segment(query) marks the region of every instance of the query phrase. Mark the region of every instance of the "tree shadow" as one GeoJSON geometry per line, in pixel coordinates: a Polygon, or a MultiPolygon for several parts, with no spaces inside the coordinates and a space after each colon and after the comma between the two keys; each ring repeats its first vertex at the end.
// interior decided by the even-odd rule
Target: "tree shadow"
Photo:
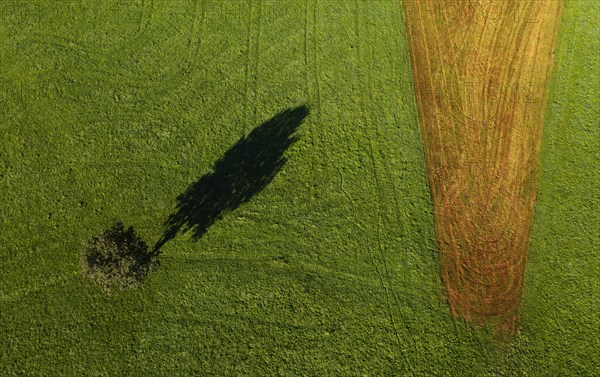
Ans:
{"type": "Polygon", "coordinates": [[[210,226],[225,213],[233,210],[242,204],[246,203],[269,184],[286,162],[284,153],[297,139],[294,133],[309,113],[309,108],[305,105],[282,111],[250,132],[250,134],[236,142],[215,164],[212,172],[201,177],[177,197],[176,211],[170,215],[165,222],[165,231],[154,247],[153,252],[158,253],[163,246],[180,232],[185,233],[192,230],[191,240],[197,241],[205,234],[210,226]]]}

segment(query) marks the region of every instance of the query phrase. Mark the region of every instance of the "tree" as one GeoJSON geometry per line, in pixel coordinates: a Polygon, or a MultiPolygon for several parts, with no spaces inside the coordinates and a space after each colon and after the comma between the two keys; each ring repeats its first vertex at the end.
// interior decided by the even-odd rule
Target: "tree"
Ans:
{"type": "Polygon", "coordinates": [[[145,241],[135,234],[133,227],[126,229],[122,222],[118,221],[109,228],[85,242],[80,261],[83,274],[96,284],[100,285],[103,289],[109,292],[115,289],[124,290],[139,287],[149,273],[155,270],[159,266],[158,254],[150,252],[145,241]]]}

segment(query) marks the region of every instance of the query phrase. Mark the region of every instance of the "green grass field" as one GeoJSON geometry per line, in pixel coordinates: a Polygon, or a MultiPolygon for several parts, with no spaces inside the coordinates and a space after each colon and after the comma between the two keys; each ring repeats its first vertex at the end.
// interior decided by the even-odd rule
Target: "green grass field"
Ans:
{"type": "Polygon", "coordinates": [[[189,375],[323,376],[388,375],[492,376],[501,375],[558,376],[588,376],[600,374],[599,262],[600,178],[597,152],[600,148],[599,1],[565,1],[542,144],[540,186],[527,269],[521,334],[510,344],[499,344],[486,331],[477,331],[451,318],[439,279],[432,210],[418,125],[406,35],[400,1],[82,1],[5,1],[0,6],[0,375],[48,376],[63,375],[160,376],[189,375]],[[297,141],[283,152],[287,161],[275,178],[249,201],[226,213],[197,241],[182,233],[162,246],[161,266],[140,289],[108,295],[79,275],[81,244],[117,219],[134,226],[151,245],[159,239],[180,195],[207,173],[242,138],[283,110],[307,105],[310,111],[296,132],[297,141]]]}

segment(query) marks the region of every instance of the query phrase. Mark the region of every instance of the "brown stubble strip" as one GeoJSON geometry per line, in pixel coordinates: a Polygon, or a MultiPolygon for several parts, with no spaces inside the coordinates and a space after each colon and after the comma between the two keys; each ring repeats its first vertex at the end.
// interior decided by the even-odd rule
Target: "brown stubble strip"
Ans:
{"type": "Polygon", "coordinates": [[[511,1],[443,0],[405,0],[403,4],[409,37],[415,86],[430,187],[434,203],[441,273],[452,313],[478,324],[490,323],[500,332],[513,332],[517,329],[533,206],[536,195],[537,170],[543,118],[557,30],[562,4],[561,0],[511,1]]]}

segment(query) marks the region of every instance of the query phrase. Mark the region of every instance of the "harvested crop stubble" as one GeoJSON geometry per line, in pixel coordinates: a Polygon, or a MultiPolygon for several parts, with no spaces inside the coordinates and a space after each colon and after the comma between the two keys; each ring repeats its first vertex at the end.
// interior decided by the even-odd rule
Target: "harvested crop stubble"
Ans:
{"type": "Polygon", "coordinates": [[[544,109],[558,23],[562,6],[561,1],[460,1],[425,0],[403,2],[408,27],[414,77],[430,185],[434,202],[441,272],[452,313],[478,324],[492,323],[499,332],[513,331],[517,328],[533,206],[536,195],[537,169],[544,109]]]}

